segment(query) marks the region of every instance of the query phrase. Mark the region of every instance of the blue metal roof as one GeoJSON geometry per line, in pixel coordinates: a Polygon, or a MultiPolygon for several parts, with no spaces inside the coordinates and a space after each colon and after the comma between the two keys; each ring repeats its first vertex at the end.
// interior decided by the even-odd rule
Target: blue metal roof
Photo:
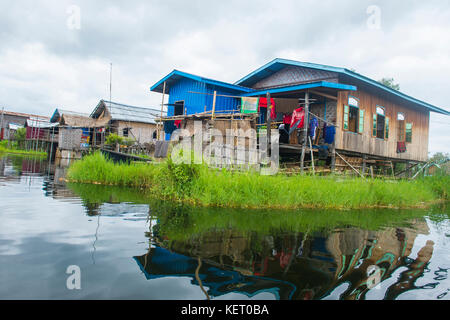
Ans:
{"type": "Polygon", "coordinates": [[[307,89],[320,87],[327,88],[331,88],[339,90],[343,90],[356,91],[358,88],[352,85],[330,82],[322,81],[318,81],[318,82],[302,84],[298,85],[267,89],[244,94],[244,96],[259,96],[264,95],[268,92],[272,94],[280,93],[297,91],[307,89]]]}
{"type": "Polygon", "coordinates": [[[411,102],[435,112],[447,115],[450,115],[450,112],[441,108],[432,105],[414,98],[384,85],[378,82],[350,70],[343,68],[324,65],[311,63],[302,62],[291,60],[277,58],[272,61],[244,77],[235,83],[235,85],[244,86],[249,86],[261,80],[282,69],[288,65],[333,72],[351,77],[352,78],[358,80],[387,92],[407,101],[411,102]]]}
{"type": "Polygon", "coordinates": [[[253,89],[245,87],[224,82],[202,77],[177,70],[173,70],[172,72],[152,86],[150,89],[152,91],[162,93],[163,91],[163,85],[166,81],[166,93],[169,92],[168,88],[174,83],[179,80],[183,78],[187,78],[218,87],[224,88],[238,92],[244,93],[245,92],[249,92],[253,91],[253,89]]]}

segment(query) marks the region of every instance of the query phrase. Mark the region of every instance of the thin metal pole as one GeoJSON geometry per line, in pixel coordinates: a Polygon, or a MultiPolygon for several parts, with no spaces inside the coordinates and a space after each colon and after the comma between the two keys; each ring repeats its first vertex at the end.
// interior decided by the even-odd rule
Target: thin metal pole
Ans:
{"type": "MultiPolygon", "coordinates": [[[[38,127],[36,138],[36,142],[35,149],[36,153],[38,150],[39,142],[40,128],[41,127],[38,127]]],[[[36,122],[37,126],[39,126],[39,118],[38,118],[36,122]]]]}
{"type": "Polygon", "coordinates": [[[112,93],[112,63],[110,63],[110,100],[109,98],[110,103],[110,107],[111,109],[112,93]]]}
{"type": "Polygon", "coordinates": [[[0,140],[3,139],[4,139],[5,131],[3,127],[4,117],[4,106],[2,109],[1,115],[0,128],[0,132],[1,138],[0,140]]]}
{"type": "Polygon", "coordinates": [[[49,164],[48,169],[48,175],[50,175],[51,167],[53,152],[53,148],[54,132],[54,128],[56,127],[53,127],[52,130],[51,142],[50,147],[50,151],[48,161],[49,164]]]}
{"type": "Polygon", "coordinates": [[[315,169],[314,158],[311,139],[312,138],[308,137],[310,149],[311,159],[311,161],[313,173],[315,176],[315,169]]]}

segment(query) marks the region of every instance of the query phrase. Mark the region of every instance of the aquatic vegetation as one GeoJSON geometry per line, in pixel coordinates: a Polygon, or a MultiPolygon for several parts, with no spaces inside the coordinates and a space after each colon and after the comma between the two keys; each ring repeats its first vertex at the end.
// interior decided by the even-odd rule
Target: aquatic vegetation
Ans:
{"type": "Polygon", "coordinates": [[[76,182],[142,188],[156,198],[178,201],[200,206],[247,208],[275,208],[284,209],[307,208],[328,208],[347,209],[380,207],[393,208],[422,207],[427,204],[441,200],[448,200],[450,177],[445,175],[434,177],[427,177],[413,181],[376,179],[346,178],[331,176],[319,177],[299,174],[289,176],[282,174],[271,176],[264,176],[252,171],[242,172],[212,169],[204,165],[175,164],[170,160],[157,164],[137,163],[127,164],[115,163],[107,159],[98,152],[72,164],[67,176],[69,181],[76,182]]]}
{"type": "Polygon", "coordinates": [[[17,155],[34,156],[45,156],[48,154],[45,152],[43,152],[31,150],[26,150],[19,148],[16,144],[12,144],[8,147],[8,141],[5,140],[0,142],[0,154],[3,153],[8,153],[17,155]]]}

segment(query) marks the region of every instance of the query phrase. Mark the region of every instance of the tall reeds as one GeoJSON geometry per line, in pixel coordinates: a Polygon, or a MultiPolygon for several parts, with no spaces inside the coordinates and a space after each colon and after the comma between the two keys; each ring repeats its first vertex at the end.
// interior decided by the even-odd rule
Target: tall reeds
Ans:
{"type": "Polygon", "coordinates": [[[277,208],[284,209],[307,208],[331,208],[346,209],[384,207],[396,208],[415,207],[422,207],[431,202],[448,199],[450,176],[428,177],[414,181],[352,178],[341,178],[333,176],[321,177],[298,175],[287,176],[283,174],[264,176],[254,172],[235,172],[211,169],[203,165],[176,165],[169,160],[160,164],[135,163],[131,164],[117,164],[104,158],[101,154],[95,153],[73,164],[67,176],[70,181],[77,182],[143,188],[158,198],[175,200],[202,206],[248,208],[277,208]]]}

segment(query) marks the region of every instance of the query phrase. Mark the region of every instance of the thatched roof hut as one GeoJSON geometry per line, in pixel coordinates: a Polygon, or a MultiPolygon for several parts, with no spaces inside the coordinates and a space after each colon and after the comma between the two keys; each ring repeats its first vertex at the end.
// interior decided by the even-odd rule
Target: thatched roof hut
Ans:
{"type": "Polygon", "coordinates": [[[56,109],[51,119],[51,122],[57,122],[61,126],[73,127],[78,128],[94,128],[103,127],[107,125],[108,121],[107,119],[96,119],[92,118],[87,114],[70,111],[58,109],[56,109]]]}

